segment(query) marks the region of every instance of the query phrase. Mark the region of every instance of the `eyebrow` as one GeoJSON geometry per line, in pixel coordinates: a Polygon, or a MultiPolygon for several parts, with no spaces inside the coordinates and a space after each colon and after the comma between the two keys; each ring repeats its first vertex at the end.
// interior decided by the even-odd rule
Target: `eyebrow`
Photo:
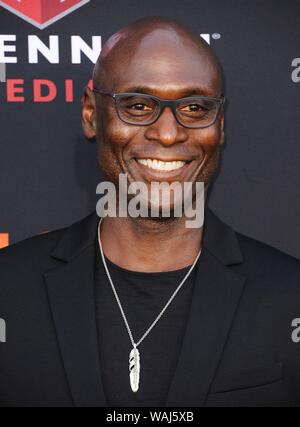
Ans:
{"type": "MultiPolygon", "coordinates": [[[[200,96],[217,97],[217,96],[211,93],[208,89],[202,87],[198,87],[192,86],[191,87],[187,87],[182,89],[181,93],[180,98],[185,97],[193,96],[197,95],[200,96]]],[[[148,86],[129,86],[131,87],[127,87],[121,92],[128,93],[140,93],[153,95],[153,92],[156,92],[156,89],[152,87],[148,86]]]]}

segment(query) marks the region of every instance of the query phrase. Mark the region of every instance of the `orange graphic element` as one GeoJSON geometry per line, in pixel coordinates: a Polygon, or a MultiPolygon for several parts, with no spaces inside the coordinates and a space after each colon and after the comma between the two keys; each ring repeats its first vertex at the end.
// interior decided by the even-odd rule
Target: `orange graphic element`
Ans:
{"type": "Polygon", "coordinates": [[[9,244],[9,234],[7,233],[0,233],[0,249],[8,246],[9,244]]]}

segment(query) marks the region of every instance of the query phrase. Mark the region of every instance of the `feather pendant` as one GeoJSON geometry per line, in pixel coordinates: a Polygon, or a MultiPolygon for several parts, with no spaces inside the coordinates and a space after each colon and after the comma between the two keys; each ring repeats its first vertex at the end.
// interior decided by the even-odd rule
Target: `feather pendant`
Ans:
{"type": "Polygon", "coordinates": [[[130,383],[133,392],[137,392],[138,388],[139,388],[140,368],[140,356],[139,351],[135,346],[131,351],[130,353],[129,360],[130,383]]]}

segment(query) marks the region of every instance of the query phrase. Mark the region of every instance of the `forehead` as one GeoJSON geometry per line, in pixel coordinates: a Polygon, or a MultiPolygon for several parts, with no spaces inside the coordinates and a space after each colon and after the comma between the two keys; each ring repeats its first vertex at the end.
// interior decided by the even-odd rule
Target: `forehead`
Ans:
{"type": "Polygon", "coordinates": [[[149,87],[149,91],[154,95],[170,97],[181,96],[187,88],[199,88],[204,94],[213,96],[218,94],[219,88],[219,80],[215,65],[207,48],[202,47],[191,40],[178,35],[175,31],[157,30],[145,36],[139,41],[134,39],[116,55],[120,65],[115,64],[114,71],[111,75],[112,88],[114,92],[123,92],[136,87],[149,87]]]}

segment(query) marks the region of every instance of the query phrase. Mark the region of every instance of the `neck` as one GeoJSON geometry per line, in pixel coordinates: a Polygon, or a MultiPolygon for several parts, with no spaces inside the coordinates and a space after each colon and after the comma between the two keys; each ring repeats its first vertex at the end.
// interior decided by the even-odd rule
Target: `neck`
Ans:
{"type": "Polygon", "coordinates": [[[183,217],[179,218],[166,219],[152,218],[118,218],[105,217],[101,224],[101,242],[105,256],[111,261],[123,268],[134,271],[149,272],[160,272],[180,269],[191,265],[194,261],[200,250],[202,241],[203,228],[187,228],[185,222],[187,218],[183,217]]]}

